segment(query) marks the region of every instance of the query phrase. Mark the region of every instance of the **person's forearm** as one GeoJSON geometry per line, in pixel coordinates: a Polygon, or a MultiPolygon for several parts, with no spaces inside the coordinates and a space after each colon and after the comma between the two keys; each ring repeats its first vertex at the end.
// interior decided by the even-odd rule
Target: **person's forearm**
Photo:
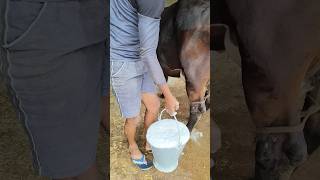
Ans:
{"type": "Polygon", "coordinates": [[[140,14],[139,15],[139,28],[140,46],[141,50],[140,51],[140,55],[141,59],[145,62],[148,68],[155,83],[159,86],[166,83],[166,80],[163,73],[162,69],[158,60],[156,51],[158,43],[159,37],[160,23],[160,19],[156,19],[144,16],[140,14]]]}
{"type": "Polygon", "coordinates": [[[168,85],[167,84],[167,83],[159,85],[158,86],[165,98],[172,97],[173,96],[170,90],[168,85]]]}
{"type": "Polygon", "coordinates": [[[152,77],[152,78],[156,85],[160,86],[164,84],[166,84],[166,80],[162,69],[157,57],[156,52],[156,50],[152,50],[148,52],[141,56],[142,60],[146,63],[148,69],[152,77]]]}
{"type": "Polygon", "coordinates": [[[167,111],[171,116],[174,116],[178,113],[176,112],[179,108],[179,103],[176,99],[172,94],[167,84],[167,83],[160,85],[159,87],[165,98],[165,107],[167,111]]]}

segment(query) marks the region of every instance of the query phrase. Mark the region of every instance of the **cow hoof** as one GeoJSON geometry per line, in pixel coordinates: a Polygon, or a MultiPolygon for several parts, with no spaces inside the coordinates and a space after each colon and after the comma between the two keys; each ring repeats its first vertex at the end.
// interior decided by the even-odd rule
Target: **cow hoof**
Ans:
{"type": "Polygon", "coordinates": [[[207,110],[211,109],[210,108],[210,98],[206,99],[205,103],[206,109],[207,110]]]}
{"type": "Polygon", "coordinates": [[[190,132],[192,132],[192,129],[195,127],[201,116],[201,114],[199,113],[193,113],[191,114],[190,115],[189,120],[187,124],[188,125],[186,125],[190,132]]]}
{"type": "Polygon", "coordinates": [[[206,109],[207,110],[211,109],[210,108],[210,92],[208,89],[205,94],[205,98],[204,96],[206,109]]]}
{"type": "Polygon", "coordinates": [[[306,139],[308,146],[308,154],[311,154],[320,147],[320,141],[319,143],[320,136],[317,134],[312,133],[308,132],[306,134],[305,132],[306,139]]]}
{"type": "Polygon", "coordinates": [[[319,142],[320,134],[320,113],[316,113],[309,119],[304,130],[304,134],[307,142],[308,148],[308,153],[311,154],[320,146],[320,140],[319,142]]]}
{"type": "Polygon", "coordinates": [[[210,174],[211,178],[209,179],[214,179],[213,175],[214,173],[214,167],[215,163],[214,159],[210,158],[210,174]]]}

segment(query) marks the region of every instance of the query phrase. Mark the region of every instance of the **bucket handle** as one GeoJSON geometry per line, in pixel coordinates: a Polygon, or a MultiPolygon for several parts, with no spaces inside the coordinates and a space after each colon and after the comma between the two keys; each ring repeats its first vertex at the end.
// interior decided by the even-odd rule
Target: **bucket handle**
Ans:
{"type": "MultiPolygon", "coordinates": [[[[165,107],[160,113],[159,117],[157,118],[160,120],[162,120],[162,115],[164,111],[166,111],[165,107]]],[[[177,111],[176,113],[175,111],[173,116],[175,120],[177,120],[176,115],[177,115],[177,111]]]]}
{"type": "MultiPolygon", "coordinates": [[[[173,116],[176,121],[176,125],[178,132],[178,145],[181,146],[182,146],[180,134],[180,129],[178,123],[177,124],[178,121],[176,117],[177,112],[175,112],[173,116]]],[[[162,115],[164,111],[166,111],[165,107],[160,113],[159,117],[158,118],[161,122],[162,119],[162,115]]]]}

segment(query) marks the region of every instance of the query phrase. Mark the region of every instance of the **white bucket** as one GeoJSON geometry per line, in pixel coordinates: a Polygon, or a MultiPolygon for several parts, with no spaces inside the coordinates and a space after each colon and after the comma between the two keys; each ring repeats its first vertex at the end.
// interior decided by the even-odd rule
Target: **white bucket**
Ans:
{"type": "Polygon", "coordinates": [[[173,171],[177,168],[179,159],[184,147],[188,141],[190,137],[190,133],[186,125],[178,121],[174,115],[174,119],[161,119],[162,114],[165,110],[165,109],[160,113],[159,120],[151,125],[148,129],[146,137],[148,142],[150,145],[154,156],[153,163],[156,169],[162,172],[168,173],[173,171]]]}

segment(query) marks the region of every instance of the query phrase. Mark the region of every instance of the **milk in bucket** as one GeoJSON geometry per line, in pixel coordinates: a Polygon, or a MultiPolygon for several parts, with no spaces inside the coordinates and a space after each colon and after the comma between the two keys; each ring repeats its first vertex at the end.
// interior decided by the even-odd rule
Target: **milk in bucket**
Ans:
{"type": "Polygon", "coordinates": [[[173,171],[177,168],[179,159],[185,145],[188,141],[190,137],[190,133],[186,125],[178,121],[174,115],[174,119],[161,119],[162,114],[165,110],[165,109],[160,113],[159,120],[151,125],[148,129],[146,137],[149,144],[150,144],[154,157],[153,161],[155,168],[162,172],[168,173],[173,171]]]}

